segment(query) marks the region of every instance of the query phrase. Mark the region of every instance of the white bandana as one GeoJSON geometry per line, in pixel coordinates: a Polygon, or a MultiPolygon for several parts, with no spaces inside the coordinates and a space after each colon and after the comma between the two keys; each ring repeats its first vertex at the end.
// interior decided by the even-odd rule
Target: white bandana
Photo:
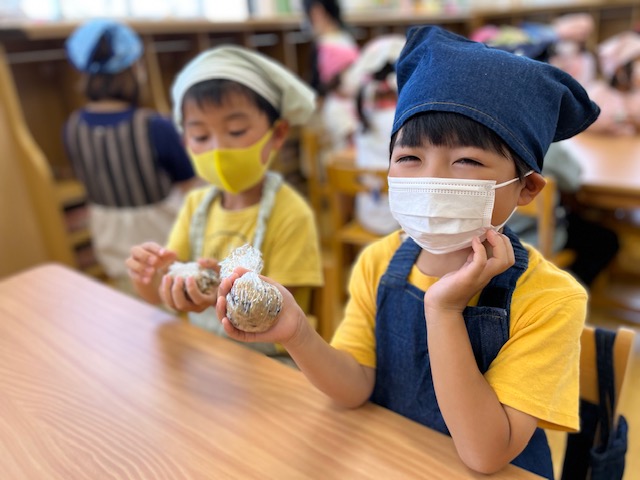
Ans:
{"type": "Polygon", "coordinates": [[[182,125],[182,102],[184,94],[191,86],[204,81],[215,79],[223,79],[235,81],[244,85],[257,93],[270,103],[280,113],[281,117],[293,125],[305,124],[315,109],[315,94],[311,88],[283,66],[263,55],[239,46],[225,45],[202,52],[187,64],[177,76],[172,87],[173,118],[177,128],[181,131],[182,125]]]}

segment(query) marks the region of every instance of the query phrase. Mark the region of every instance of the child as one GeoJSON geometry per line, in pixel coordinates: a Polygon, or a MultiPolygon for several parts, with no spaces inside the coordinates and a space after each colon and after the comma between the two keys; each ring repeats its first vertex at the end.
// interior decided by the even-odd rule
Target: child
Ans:
{"type": "Polygon", "coordinates": [[[598,62],[603,76],[587,86],[589,95],[601,105],[603,109],[602,114],[588,131],[616,135],[637,135],[640,131],[640,34],[633,31],[624,31],[607,39],[598,46],[598,62]]]}
{"type": "Polygon", "coordinates": [[[329,152],[343,149],[350,145],[357,123],[353,97],[345,94],[341,87],[343,73],[359,56],[359,47],[343,21],[341,13],[340,3],[336,0],[303,0],[303,8],[314,38],[311,58],[312,76],[311,84],[320,94],[321,99],[319,113],[319,119],[323,133],[323,139],[328,148],[329,152]]]}
{"type": "Polygon", "coordinates": [[[264,334],[250,334],[233,329],[225,315],[227,292],[243,270],[238,269],[220,285],[217,311],[229,336],[242,341],[280,341],[308,379],[340,405],[354,408],[370,400],[432,428],[451,435],[462,461],[477,472],[496,472],[510,462],[551,479],[553,474],[549,448],[542,427],[571,431],[578,429],[578,374],[580,337],[586,314],[587,293],[569,274],[558,269],[532,248],[525,248],[508,228],[500,229],[517,206],[532,201],[546,183],[540,173],[543,157],[550,143],[579,133],[596,119],[599,109],[571,76],[549,65],[482,45],[436,27],[411,28],[397,66],[399,97],[391,142],[392,148],[389,171],[390,207],[405,233],[395,232],[367,247],[357,260],[350,283],[350,298],[342,321],[329,346],[304,323],[304,316],[286,290],[278,321],[264,334]]]}
{"type": "MultiPolygon", "coordinates": [[[[322,284],[319,244],[312,211],[303,198],[277,174],[267,171],[273,159],[286,140],[290,125],[302,125],[316,108],[313,91],[278,63],[259,54],[238,46],[221,46],[200,54],[179,73],[172,88],[172,94],[175,124],[183,131],[185,143],[198,175],[213,186],[193,191],[187,198],[165,247],[150,242],[139,245],[132,249],[127,265],[136,289],[143,298],[154,304],[161,302],[173,309],[188,312],[193,323],[222,335],[223,331],[213,309],[218,293],[202,294],[191,277],[186,283],[187,296],[184,292],[184,280],[163,275],[171,262],[201,259],[201,265],[214,268],[236,248],[249,243],[262,252],[265,273],[287,286],[305,311],[309,308],[311,288],[322,284]]],[[[270,355],[282,353],[273,344],[253,346],[270,355]]]]}
{"type": "Polygon", "coordinates": [[[359,57],[359,48],[353,37],[348,31],[342,18],[340,5],[337,0],[304,0],[303,4],[305,15],[314,36],[313,77],[312,86],[323,94],[335,88],[340,82],[340,74],[359,57]]]}
{"type": "Polygon", "coordinates": [[[138,107],[139,87],[144,70],[140,60],[143,50],[141,39],[128,26],[109,20],[91,20],[75,30],[66,43],[67,54],[71,63],[84,74],[85,93],[89,101],[84,107],[72,113],[64,128],[64,143],[72,165],[79,180],[84,184],[90,205],[90,228],[96,257],[114,283],[125,291],[130,285],[124,263],[131,247],[145,240],[165,241],[181,205],[183,194],[193,186],[196,178],[189,160],[172,123],[152,110],[138,107]]]}
{"type": "MultiPolygon", "coordinates": [[[[359,123],[358,128],[354,135],[355,162],[358,167],[374,170],[388,170],[389,139],[393,124],[395,109],[397,102],[397,84],[395,70],[395,64],[405,42],[404,36],[390,34],[378,37],[366,44],[359,57],[344,74],[345,89],[355,94],[359,123]]],[[[390,213],[387,195],[380,192],[382,186],[374,175],[363,180],[370,185],[370,192],[358,194],[355,200],[355,214],[358,221],[366,230],[378,235],[385,235],[397,229],[399,225],[390,213]]]]}

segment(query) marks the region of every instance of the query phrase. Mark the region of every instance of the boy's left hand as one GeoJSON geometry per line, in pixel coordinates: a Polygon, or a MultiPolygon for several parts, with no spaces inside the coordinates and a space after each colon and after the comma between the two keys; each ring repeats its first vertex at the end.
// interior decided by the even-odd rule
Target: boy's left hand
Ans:
{"type": "Polygon", "coordinates": [[[487,241],[493,253],[488,257],[487,250],[477,237],[473,239],[472,246],[473,252],[469,254],[466,262],[459,270],[446,274],[435,283],[426,291],[424,299],[425,305],[425,311],[443,310],[461,313],[473,296],[484,288],[493,277],[505,271],[515,263],[513,247],[508,237],[490,229],[487,233],[487,241]]]}

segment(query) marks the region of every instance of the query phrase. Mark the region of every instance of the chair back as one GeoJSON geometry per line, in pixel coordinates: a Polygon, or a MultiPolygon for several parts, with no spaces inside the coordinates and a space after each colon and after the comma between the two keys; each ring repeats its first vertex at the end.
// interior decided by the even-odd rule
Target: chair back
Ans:
{"type": "Polygon", "coordinates": [[[323,210],[324,203],[328,195],[324,169],[322,167],[320,133],[311,127],[302,127],[300,130],[300,140],[301,160],[307,181],[308,194],[311,205],[314,212],[319,213],[323,210]]]}
{"type": "Polygon", "coordinates": [[[381,193],[386,193],[388,189],[386,170],[374,170],[358,167],[343,159],[338,158],[327,165],[327,174],[333,232],[341,236],[344,242],[356,244],[362,246],[380,237],[378,235],[367,232],[354,221],[353,215],[355,196],[361,193],[370,193],[374,187],[381,193]]]}
{"type": "Polygon", "coordinates": [[[354,209],[356,195],[363,193],[370,193],[374,188],[381,193],[386,193],[388,189],[386,170],[374,170],[358,167],[344,155],[336,155],[326,166],[329,197],[329,203],[331,231],[331,249],[335,266],[335,278],[338,283],[337,296],[339,302],[343,302],[345,298],[347,273],[359,249],[382,237],[364,228],[355,218],[354,209]]]}
{"type": "MultiPolygon", "coordinates": [[[[599,404],[598,378],[596,360],[595,327],[585,326],[581,338],[580,373],[580,398],[594,404],[599,404]]],[[[615,385],[614,391],[615,395],[615,402],[613,406],[614,418],[618,417],[619,413],[617,409],[619,400],[628,374],[628,369],[633,351],[635,332],[629,328],[619,327],[617,330],[613,350],[613,354],[615,385]]]]}
{"type": "Polygon", "coordinates": [[[537,220],[538,244],[538,248],[545,258],[552,259],[553,255],[553,248],[556,224],[555,210],[557,201],[557,186],[555,180],[550,177],[546,177],[547,183],[539,194],[528,205],[518,206],[517,213],[526,216],[533,217],[537,220]]]}
{"type": "Polygon", "coordinates": [[[581,338],[580,369],[580,432],[568,433],[560,477],[563,480],[622,480],[625,468],[625,458],[628,447],[628,423],[618,410],[618,404],[627,380],[628,369],[633,348],[635,331],[622,327],[612,330],[585,326],[581,338]],[[605,377],[598,379],[601,372],[605,377]]]}

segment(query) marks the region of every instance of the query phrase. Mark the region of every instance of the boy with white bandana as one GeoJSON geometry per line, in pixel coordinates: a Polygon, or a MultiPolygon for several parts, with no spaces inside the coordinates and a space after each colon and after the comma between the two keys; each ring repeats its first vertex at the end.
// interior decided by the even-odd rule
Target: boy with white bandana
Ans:
{"type": "Polygon", "coordinates": [[[482,45],[436,27],[418,27],[408,30],[407,41],[397,63],[399,97],[392,134],[389,179],[390,208],[402,229],[366,247],[356,263],[350,282],[350,301],[330,346],[304,323],[303,313],[283,288],[284,304],[276,323],[266,333],[252,334],[235,330],[225,316],[227,292],[244,270],[238,269],[220,284],[217,310],[228,335],[241,341],[280,341],[309,380],[341,406],[357,407],[369,400],[451,436],[462,461],[475,471],[492,474],[510,462],[547,478],[553,478],[551,456],[543,428],[573,431],[579,429],[578,397],[580,338],[586,316],[587,294],[576,280],[547,261],[533,247],[524,247],[505,223],[517,206],[531,202],[546,183],[540,172],[545,154],[551,142],[568,138],[586,129],[596,118],[600,110],[571,76],[552,66],[482,45]]]}
{"type": "MultiPolygon", "coordinates": [[[[322,285],[322,276],[318,237],[313,213],[303,197],[274,172],[268,170],[278,151],[286,141],[290,126],[304,124],[315,109],[315,97],[311,89],[281,65],[262,55],[241,47],[228,45],[208,50],[195,58],[179,73],[172,88],[174,121],[183,134],[186,147],[198,175],[212,185],[193,192],[186,200],[165,248],[155,243],[144,243],[133,248],[126,264],[137,292],[150,303],[163,303],[170,308],[189,313],[189,321],[218,334],[225,335],[212,307],[217,300],[217,288],[206,294],[199,291],[193,278],[185,280],[165,275],[167,267],[176,260],[184,262],[198,260],[201,266],[219,269],[218,263],[238,247],[249,243],[262,253],[263,272],[287,287],[305,311],[309,308],[311,288],[322,285]]],[[[251,345],[268,355],[278,355],[284,351],[271,343],[251,345]]]]}

